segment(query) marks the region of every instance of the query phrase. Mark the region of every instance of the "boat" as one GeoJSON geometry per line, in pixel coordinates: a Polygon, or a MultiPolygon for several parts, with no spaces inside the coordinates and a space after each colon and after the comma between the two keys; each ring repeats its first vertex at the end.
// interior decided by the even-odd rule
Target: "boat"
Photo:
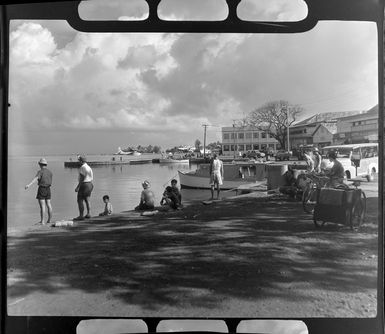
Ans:
{"type": "MultiPolygon", "coordinates": [[[[221,185],[221,189],[229,190],[230,189],[235,189],[242,185],[252,183],[261,184],[266,182],[266,164],[255,162],[238,162],[234,163],[223,163],[224,171],[224,178],[223,185],[221,185]]],[[[200,164],[197,170],[193,171],[178,171],[181,188],[202,189],[210,189],[210,177],[209,172],[210,164],[200,164]]]]}
{"type": "Polygon", "coordinates": [[[181,155],[175,154],[173,155],[163,156],[159,159],[159,163],[177,163],[179,164],[184,163],[188,163],[190,162],[189,158],[186,158],[185,155],[181,155]]]}
{"type": "Polygon", "coordinates": [[[130,148],[126,149],[121,149],[121,147],[118,147],[118,151],[113,155],[127,155],[140,156],[141,154],[141,153],[137,151],[130,148]]]}
{"type": "Polygon", "coordinates": [[[189,159],[184,159],[168,157],[169,158],[161,158],[159,159],[159,163],[188,163],[190,162],[189,159]]]}

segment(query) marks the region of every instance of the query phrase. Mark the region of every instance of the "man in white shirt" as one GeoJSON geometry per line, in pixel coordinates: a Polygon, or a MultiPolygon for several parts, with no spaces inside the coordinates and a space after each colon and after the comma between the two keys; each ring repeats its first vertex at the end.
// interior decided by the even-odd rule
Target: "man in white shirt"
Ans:
{"type": "Polygon", "coordinates": [[[223,169],[223,162],[218,158],[217,154],[214,154],[213,158],[210,164],[210,175],[211,195],[211,199],[215,198],[214,197],[214,192],[215,184],[217,187],[217,199],[219,199],[220,187],[223,183],[224,176],[223,169]]]}
{"type": "Polygon", "coordinates": [[[77,200],[79,211],[79,216],[73,219],[76,220],[82,220],[85,218],[90,218],[90,198],[93,188],[93,172],[90,166],[86,162],[86,156],[79,156],[78,159],[81,164],[79,169],[78,184],[75,190],[78,194],[77,195],[77,200]],[[86,205],[87,214],[84,217],[84,206],[83,201],[86,205]]]}

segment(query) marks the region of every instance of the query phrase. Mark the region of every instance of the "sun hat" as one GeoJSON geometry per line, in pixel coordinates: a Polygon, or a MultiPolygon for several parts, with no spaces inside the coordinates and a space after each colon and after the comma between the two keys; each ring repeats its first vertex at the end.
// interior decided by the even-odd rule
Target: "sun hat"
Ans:
{"type": "Polygon", "coordinates": [[[41,158],[38,163],[40,165],[47,165],[47,162],[45,158],[41,158]]]}
{"type": "Polygon", "coordinates": [[[144,187],[148,187],[150,185],[149,180],[148,182],[147,180],[143,182],[142,185],[144,187]]]}
{"type": "Polygon", "coordinates": [[[78,161],[82,162],[86,162],[87,160],[85,156],[83,155],[79,155],[78,157],[78,161]]]}

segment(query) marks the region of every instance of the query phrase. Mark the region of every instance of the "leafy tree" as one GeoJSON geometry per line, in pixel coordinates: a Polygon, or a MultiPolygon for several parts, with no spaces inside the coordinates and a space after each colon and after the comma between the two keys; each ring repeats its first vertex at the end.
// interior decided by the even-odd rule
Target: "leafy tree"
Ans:
{"type": "Polygon", "coordinates": [[[157,154],[161,152],[161,147],[156,145],[153,147],[153,152],[157,154]]]}
{"type": "Polygon", "coordinates": [[[268,102],[261,107],[254,110],[242,121],[248,123],[246,124],[253,126],[259,130],[267,132],[270,136],[278,141],[281,147],[287,147],[287,127],[294,123],[303,110],[303,108],[297,105],[290,105],[288,101],[282,100],[274,101],[268,102]]]}
{"type": "Polygon", "coordinates": [[[200,150],[200,146],[201,142],[199,139],[196,139],[195,142],[195,147],[196,151],[199,151],[200,150]]]}

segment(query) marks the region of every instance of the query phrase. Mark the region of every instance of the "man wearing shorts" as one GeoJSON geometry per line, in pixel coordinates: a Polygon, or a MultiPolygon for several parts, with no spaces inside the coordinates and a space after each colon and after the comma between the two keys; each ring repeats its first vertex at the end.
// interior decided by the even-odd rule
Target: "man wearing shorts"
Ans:
{"type": "Polygon", "coordinates": [[[76,220],[82,220],[85,218],[90,218],[90,198],[93,188],[93,172],[90,166],[86,162],[86,156],[79,156],[78,159],[81,165],[79,169],[78,184],[75,190],[77,193],[77,200],[79,212],[79,216],[73,219],[76,220]],[[86,205],[87,214],[84,217],[84,206],[83,201],[86,205]]]}
{"type": "Polygon", "coordinates": [[[47,167],[47,163],[46,159],[41,158],[38,163],[41,169],[37,173],[35,177],[29,184],[25,186],[25,189],[28,189],[33,183],[38,182],[38,188],[36,198],[38,201],[40,208],[40,216],[41,218],[39,224],[45,225],[44,221],[45,207],[47,207],[48,211],[48,217],[47,224],[49,224],[51,220],[52,216],[51,195],[51,189],[50,189],[52,182],[52,173],[47,167]]]}
{"type": "Polygon", "coordinates": [[[210,164],[210,175],[211,195],[211,199],[214,199],[214,192],[215,184],[217,187],[217,199],[219,199],[220,187],[223,183],[224,174],[223,171],[223,162],[218,158],[217,154],[214,154],[213,158],[210,164]]]}

